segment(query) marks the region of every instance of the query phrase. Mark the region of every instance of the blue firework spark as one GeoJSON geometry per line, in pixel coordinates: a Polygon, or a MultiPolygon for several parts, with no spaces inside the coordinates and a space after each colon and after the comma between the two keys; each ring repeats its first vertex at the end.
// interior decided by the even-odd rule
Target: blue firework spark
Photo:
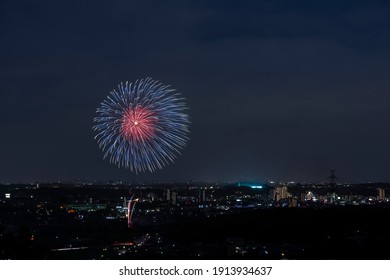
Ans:
{"type": "Polygon", "coordinates": [[[97,115],[94,119],[93,129],[96,133],[95,138],[104,154],[104,158],[109,158],[110,162],[120,167],[127,168],[137,173],[149,170],[151,172],[162,168],[174,160],[188,140],[188,131],[189,120],[185,103],[181,95],[168,85],[164,85],[149,78],[138,80],[134,84],[126,82],[119,84],[117,90],[113,89],[96,111],[97,115]]]}

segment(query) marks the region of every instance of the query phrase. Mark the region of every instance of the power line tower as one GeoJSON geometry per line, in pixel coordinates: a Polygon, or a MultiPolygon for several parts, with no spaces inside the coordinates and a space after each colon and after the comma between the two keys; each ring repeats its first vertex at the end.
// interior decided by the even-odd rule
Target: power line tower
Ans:
{"type": "Polygon", "coordinates": [[[336,185],[336,181],[338,178],[335,174],[335,170],[330,170],[331,174],[328,178],[329,180],[330,178],[330,187],[335,187],[336,185]]]}

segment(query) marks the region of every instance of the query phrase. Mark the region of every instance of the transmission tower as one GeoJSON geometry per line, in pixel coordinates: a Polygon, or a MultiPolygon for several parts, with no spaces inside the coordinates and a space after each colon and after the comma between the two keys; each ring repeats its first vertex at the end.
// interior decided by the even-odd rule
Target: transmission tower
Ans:
{"type": "Polygon", "coordinates": [[[336,181],[338,178],[335,174],[335,170],[330,170],[331,174],[328,178],[329,180],[330,178],[330,185],[331,187],[335,187],[336,185],[336,181]]]}

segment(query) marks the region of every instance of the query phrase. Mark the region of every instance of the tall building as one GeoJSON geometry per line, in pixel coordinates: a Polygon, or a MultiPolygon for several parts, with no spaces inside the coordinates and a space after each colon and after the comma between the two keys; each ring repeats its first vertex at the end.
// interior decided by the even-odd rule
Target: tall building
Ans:
{"type": "Polygon", "coordinates": [[[172,192],[172,204],[175,205],[177,204],[177,193],[176,192],[172,192]]]}
{"type": "Polygon", "coordinates": [[[198,202],[202,203],[206,201],[206,189],[204,188],[199,188],[198,198],[198,202]]]}
{"type": "Polygon", "coordinates": [[[280,194],[280,199],[286,199],[288,197],[288,193],[287,188],[288,187],[284,186],[279,188],[281,189],[279,190],[280,194]]]}
{"type": "Polygon", "coordinates": [[[168,202],[171,200],[171,193],[170,189],[167,189],[166,192],[166,198],[168,202]]]}
{"type": "Polygon", "coordinates": [[[383,188],[379,188],[377,189],[378,193],[377,196],[377,200],[381,201],[385,200],[385,189],[383,188]]]}
{"type": "Polygon", "coordinates": [[[282,199],[286,199],[288,196],[287,186],[277,186],[279,187],[275,187],[271,192],[272,199],[278,201],[282,199]]]}

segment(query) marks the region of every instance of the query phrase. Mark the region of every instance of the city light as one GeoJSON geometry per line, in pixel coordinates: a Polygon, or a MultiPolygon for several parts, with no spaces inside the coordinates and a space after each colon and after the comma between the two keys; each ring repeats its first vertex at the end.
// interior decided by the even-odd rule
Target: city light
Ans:
{"type": "MultiPolygon", "coordinates": [[[[88,256],[97,259],[170,258],[192,256],[198,258],[249,258],[304,259],[316,257],[313,251],[308,249],[315,247],[330,256],[337,258],[343,247],[343,242],[372,242],[370,235],[375,236],[375,226],[367,228],[363,222],[356,222],[355,216],[364,221],[370,218],[369,212],[374,212],[373,216],[385,219],[389,207],[386,189],[390,189],[390,184],[350,185],[347,190],[342,186],[336,188],[321,184],[312,184],[288,185],[284,182],[272,184],[247,183],[235,184],[196,183],[198,184],[179,183],[121,184],[87,185],[81,188],[75,185],[51,184],[40,183],[39,193],[34,187],[21,185],[7,186],[1,206],[5,205],[0,213],[3,223],[8,226],[0,228],[0,239],[10,234],[19,242],[19,233],[12,233],[18,227],[13,217],[30,217],[24,221],[27,230],[25,235],[29,243],[26,248],[32,252],[39,252],[39,248],[47,248],[47,255],[37,254],[35,258],[53,258],[60,257],[64,254],[73,258],[88,256]],[[278,236],[281,228],[293,228],[298,234],[290,236],[290,241],[281,243],[279,238],[273,239],[272,236],[278,236]],[[341,217],[347,229],[331,226],[328,222],[341,217]],[[321,229],[328,243],[309,233],[316,229],[321,229]],[[319,219],[313,219],[312,209],[316,209],[319,219]],[[340,231],[341,243],[333,234],[340,231]],[[338,251],[332,252],[327,249],[337,245],[338,251]],[[64,231],[64,226],[72,229],[64,231]],[[50,231],[51,238],[45,234],[50,231]],[[258,227],[259,222],[265,226],[258,227]]],[[[14,251],[6,249],[4,254],[10,254],[14,251]]]]}

